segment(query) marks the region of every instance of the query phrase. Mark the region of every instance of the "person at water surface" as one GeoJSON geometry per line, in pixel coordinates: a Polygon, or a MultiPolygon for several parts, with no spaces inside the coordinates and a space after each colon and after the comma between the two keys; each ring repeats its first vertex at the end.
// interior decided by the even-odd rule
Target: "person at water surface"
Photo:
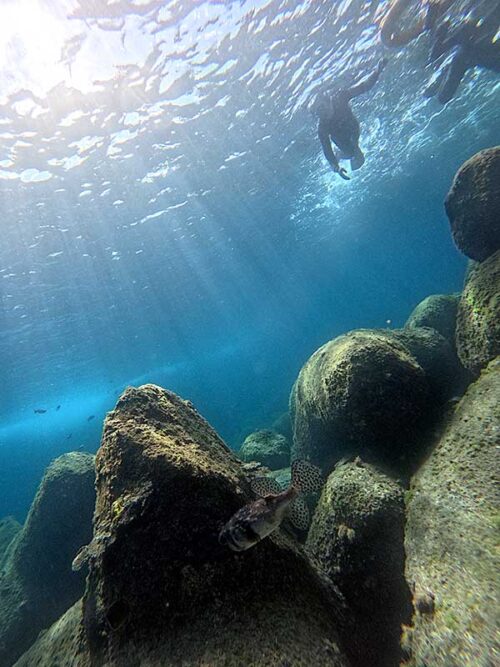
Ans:
{"type": "Polygon", "coordinates": [[[346,180],[350,179],[345,168],[340,167],[339,160],[344,159],[350,160],[351,170],[357,170],[364,164],[365,158],[359,146],[360,124],[350,106],[350,101],[354,98],[367,92],[372,89],[386,65],[388,60],[382,58],[375,69],[367,76],[349,88],[339,90],[333,93],[321,93],[315,101],[311,111],[319,117],[318,134],[324,155],[334,171],[346,180]],[[339,150],[338,154],[333,150],[332,141],[339,150]]]}

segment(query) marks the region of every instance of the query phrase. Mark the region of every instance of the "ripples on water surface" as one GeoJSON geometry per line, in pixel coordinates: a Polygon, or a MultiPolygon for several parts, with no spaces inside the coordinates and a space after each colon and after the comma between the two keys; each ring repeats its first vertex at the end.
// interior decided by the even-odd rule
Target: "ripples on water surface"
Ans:
{"type": "Polygon", "coordinates": [[[287,393],[300,366],[315,347],[337,333],[353,327],[402,323],[416,301],[431,292],[460,289],[464,263],[452,247],[441,204],[455,169],[471,153],[498,140],[498,84],[490,73],[469,73],[454,100],[444,109],[421,95],[426,79],[427,36],[402,51],[390,51],[390,63],[375,90],[353,103],[362,121],[362,145],[368,154],[366,165],[348,184],[335,177],[320,154],[314,119],[306,109],[312,96],[338,79],[347,83],[373,65],[383,52],[373,20],[388,8],[385,2],[285,1],[3,0],[0,7],[0,181],[2,209],[0,260],[2,403],[3,486],[12,475],[33,484],[25,465],[27,455],[35,468],[65,449],[96,446],[102,417],[126,382],[156,381],[189,396],[230,442],[286,406],[287,393]],[[35,407],[49,410],[34,416],[35,407]]]}

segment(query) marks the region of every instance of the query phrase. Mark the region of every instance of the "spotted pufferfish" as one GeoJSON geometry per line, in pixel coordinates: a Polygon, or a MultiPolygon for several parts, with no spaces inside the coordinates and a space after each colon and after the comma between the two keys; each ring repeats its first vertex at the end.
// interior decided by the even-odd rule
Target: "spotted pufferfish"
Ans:
{"type": "Polygon", "coordinates": [[[219,535],[219,542],[234,551],[244,551],[255,545],[279,527],[284,519],[288,518],[294,526],[301,530],[307,530],[310,520],[309,511],[303,495],[320,490],[323,484],[323,477],[321,471],[317,467],[305,460],[299,459],[292,462],[291,473],[291,484],[285,491],[276,480],[268,477],[256,478],[251,483],[252,490],[259,498],[238,510],[224,526],[219,535]]]}

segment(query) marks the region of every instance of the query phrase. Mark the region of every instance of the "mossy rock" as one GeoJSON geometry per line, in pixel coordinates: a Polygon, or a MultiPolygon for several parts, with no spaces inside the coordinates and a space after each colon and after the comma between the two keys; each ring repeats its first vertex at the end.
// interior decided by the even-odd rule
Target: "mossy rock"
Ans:
{"type": "Polygon", "coordinates": [[[69,623],[66,638],[54,628],[54,644],[43,639],[29,654],[35,665],[113,665],[260,666],[304,665],[347,666],[348,662],[339,646],[336,626],[341,606],[333,590],[318,574],[295,543],[282,532],[277,532],[249,551],[236,554],[218,542],[218,532],[231,515],[251,498],[243,466],[190,403],[154,385],[127,389],[106,419],[100,450],[96,456],[97,498],[94,525],[100,547],[92,551],[87,588],[80,613],[69,623]],[[48,652],[54,663],[44,662],[43,654],[48,652]],[[74,627],[78,622],[82,628],[81,637],[74,627]]]}
{"type": "Polygon", "coordinates": [[[488,259],[477,266],[471,271],[460,300],[457,318],[456,342],[458,355],[464,367],[476,375],[493,359],[500,354],[500,250],[488,259]]]}
{"type": "Polygon", "coordinates": [[[272,470],[277,470],[287,466],[290,462],[290,442],[281,434],[271,430],[258,430],[246,437],[238,453],[239,457],[245,462],[256,461],[261,463],[272,470]]]}
{"type": "Polygon", "coordinates": [[[82,595],[84,590],[85,572],[74,573],[71,568],[72,561],[79,548],[92,537],[92,517],[95,503],[94,474],[94,457],[89,454],[72,452],[55,459],[46,470],[24,525],[11,542],[0,577],[0,665],[9,665],[31,645],[41,630],[48,627],[71,605],[82,595]]]}
{"type": "Polygon", "coordinates": [[[281,434],[286,438],[288,442],[291,442],[293,437],[291,416],[289,412],[284,412],[276,418],[272,424],[271,430],[281,434]]]}
{"type": "Polygon", "coordinates": [[[294,431],[293,458],[307,458],[328,472],[335,461],[347,452],[367,454],[376,459],[385,459],[394,462],[403,454],[411,442],[417,425],[428,408],[429,390],[424,371],[409,351],[388,332],[373,330],[356,330],[332,340],[314,353],[301,370],[291,396],[294,431]]]}
{"type": "Polygon", "coordinates": [[[22,526],[13,516],[8,516],[1,520],[0,521],[0,571],[5,560],[8,555],[9,547],[17,533],[21,530],[22,526]]]}
{"type": "Polygon", "coordinates": [[[460,294],[436,294],[427,297],[417,305],[410,315],[404,328],[427,327],[434,329],[447,339],[453,347],[455,344],[455,335],[457,312],[460,294]]]}
{"type": "Polygon", "coordinates": [[[356,665],[375,667],[398,667],[400,659],[400,631],[402,623],[407,623],[411,617],[411,595],[404,577],[404,491],[399,484],[372,466],[357,461],[337,466],[330,475],[320,498],[307,539],[306,549],[323,570],[338,586],[345,598],[349,612],[349,622],[346,630],[353,643],[356,665]]]}
{"type": "Polygon", "coordinates": [[[480,151],[464,163],[458,171],[445,201],[445,207],[450,223],[454,241],[459,250],[472,259],[482,262],[500,249],[500,146],[480,151]]]}
{"type": "Polygon", "coordinates": [[[473,667],[494,665],[500,650],[498,639],[498,593],[500,586],[498,563],[498,524],[500,497],[498,448],[500,428],[500,360],[492,361],[476,382],[469,387],[427,460],[415,476],[408,496],[406,537],[406,577],[414,593],[414,614],[412,627],[406,629],[405,647],[408,652],[406,666],[417,667],[423,665],[473,667]]]}

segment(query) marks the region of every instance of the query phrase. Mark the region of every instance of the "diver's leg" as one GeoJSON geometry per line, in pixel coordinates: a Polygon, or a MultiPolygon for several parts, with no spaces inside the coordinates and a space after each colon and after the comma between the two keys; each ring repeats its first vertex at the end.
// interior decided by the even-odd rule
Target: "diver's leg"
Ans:
{"type": "Polygon", "coordinates": [[[439,101],[443,104],[447,103],[455,94],[461,81],[467,70],[471,65],[470,61],[466,54],[464,49],[460,47],[455,52],[452,57],[442,82],[437,96],[439,101]]]}

